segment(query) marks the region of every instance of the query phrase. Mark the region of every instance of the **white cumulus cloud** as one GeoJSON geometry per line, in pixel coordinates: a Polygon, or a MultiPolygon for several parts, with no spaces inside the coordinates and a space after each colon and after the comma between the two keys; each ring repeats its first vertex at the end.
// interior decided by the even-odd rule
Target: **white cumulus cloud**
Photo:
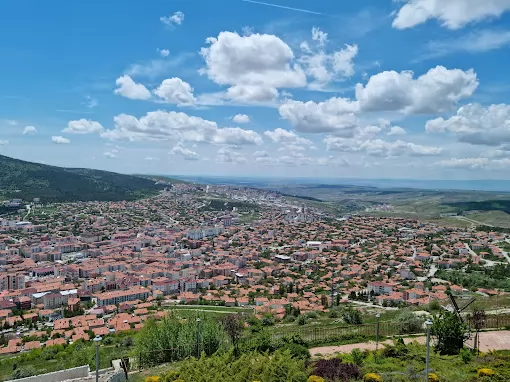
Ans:
{"type": "Polygon", "coordinates": [[[171,151],[171,154],[178,155],[184,158],[184,160],[192,161],[199,160],[200,157],[198,153],[195,152],[184,147],[183,147],[182,143],[179,143],[173,147],[171,151]]]}
{"type": "Polygon", "coordinates": [[[510,0],[405,0],[406,2],[397,13],[393,23],[393,27],[399,29],[411,28],[424,23],[432,19],[436,19],[445,27],[453,30],[461,28],[471,23],[480,21],[489,18],[495,18],[500,16],[505,12],[510,10],[510,0]]]}
{"type": "Polygon", "coordinates": [[[23,135],[29,135],[37,133],[37,128],[34,126],[26,126],[23,131],[23,135]]]}
{"type": "Polygon", "coordinates": [[[185,14],[179,10],[171,15],[167,16],[160,17],[160,21],[164,24],[168,26],[172,26],[181,25],[184,20],[185,14]]]}
{"type": "Polygon", "coordinates": [[[242,124],[249,123],[250,121],[250,119],[248,115],[244,114],[236,114],[232,119],[233,122],[242,124]]]}
{"type": "Polygon", "coordinates": [[[334,97],[326,101],[317,103],[312,101],[305,102],[288,100],[279,107],[279,112],[282,118],[287,119],[298,132],[315,133],[334,132],[341,135],[348,136],[352,136],[358,123],[358,119],[356,114],[358,111],[358,104],[346,98],[338,98],[334,97]]]}
{"type": "Polygon", "coordinates": [[[431,120],[426,123],[426,131],[430,133],[435,133],[448,132],[452,133],[457,137],[459,141],[477,145],[497,146],[503,143],[510,143],[510,105],[502,104],[491,105],[486,108],[479,104],[478,103],[468,104],[458,109],[456,115],[448,119],[438,118],[431,120]]]}
{"type": "Polygon", "coordinates": [[[470,97],[478,86],[479,82],[476,74],[472,69],[465,71],[458,69],[448,69],[442,66],[437,66],[421,76],[415,79],[413,71],[404,71],[399,73],[394,71],[387,71],[379,73],[371,77],[365,86],[361,84],[356,85],[356,97],[362,111],[399,111],[409,114],[429,114],[445,112],[451,110],[460,100],[470,97]]]}
{"type": "Polygon", "coordinates": [[[179,106],[187,106],[195,104],[196,100],[193,94],[194,89],[186,82],[179,78],[172,78],[163,80],[159,87],[154,90],[154,94],[161,98],[165,102],[171,104],[175,104],[179,106]]]}
{"type": "Polygon", "coordinates": [[[417,157],[434,156],[440,155],[443,151],[443,149],[439,147],[419,145],[411,142],[407,142],[399,140],[392,142],[385,141],[380,139],[365,140],[345,139],[345,138],[329,136],[324,139],[327,149],[333,151],[348,152],[361,152],[369,156],[382,157],[388,157],[411,156],[417,157]]]}
{"type": "Polygon", "coordinates": [[[300,137],[296,134],[294,132],[279,128],[272,131],[266,131],[263,133],[275,143],[286,145],[312,145],[311,141],[305,138],[300,137]]]}
{"type": "Polygon", "coordinates": [[[404,135],[406,134],[406,130],[401,127],[397,126],[392,126],[388,132],[387,131],[387,135],[404,135]]]}
{"type": "Polygon", "coordinates": [[[254,34],[242,36],[234,32],[219,32],[218,37],[210,37],[205,41],[210,45],[201,49],[201,54],[207,66],[200,71],[217,84],[230,86],[226,93],[231,99],[246,102],[257,102],[270,101],[277,97],[279,88],[289,88],[302,87],[306,85],[306,77],[304,72],[294,61],[294,54],[291,48],[277,36],[266,34],[254,34]]]}
{"type": "Polygon", "coordinates": [[[67,127],[61,131],[63,132],[68,133],[78,134],[99,133],[103,130],[103,126],[99,122],[86,119],[82,119],[76,120],[69,121],[67,127]]]}
{"type": "Polygon", "coordinates": [[[157,51],[160,55],[162,57],[168,57],[170,53],[171,52],[167,49],[157,49],[157,51]]]}
{"type": "Polygon", "coordinates": [[[51,140],[52,140],[53,143],[58,144],[69,144],[70,142],[71,141],[67,138],[60,136],[52,136],[51,140]]]}
{"type": "Polygon", "coordinates": [[[258,145],[262,143],[262,139],[259,134],[254,131],[231,127],[219,128],[215,122],[206,120],[199,117],[190,116],[185,113],[179,112],[158,110],[146,114],[139,119],[131,115],[123,114],[117,115],[114,119],[115,128],[110,130],[102,131],[101,136],[108,139],[137,141],[146,140],[169,140],[197,142],[203,142],[215,144],[248,145],[258,145]]]}
{"type": "Polygon", "coordinates": [[[114,92],[117,94],[130,99],[137,100],[147,100],[151,98],[151,93],[144,85],[134,82],[131,77],[127,75],[124,75],[116,79],[116,85],[117,87],[114,92]]]}

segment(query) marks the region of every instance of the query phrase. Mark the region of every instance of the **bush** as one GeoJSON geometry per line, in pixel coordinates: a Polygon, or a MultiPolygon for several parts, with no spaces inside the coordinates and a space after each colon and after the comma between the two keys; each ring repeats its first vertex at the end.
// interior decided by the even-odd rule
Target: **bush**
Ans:
{"type": "Polygon", "coordinates": [[[406,311],[397,316],[396,321],[399,327],[399,333],[401,334],[416,333],[421,331],[423,323],[422,319],[411,312],[410,311],[406,311]]]}
{"type": "Polygon", "coordinates": [[[298,325],[305,325],[307,320],[307,317],[304,315],[300,315],[297,320],[298,325]]]}
{"type": "Polygon", "coordinates": [[[387,358],[401,358],[405,357],[408,353],[408,350],[402,339],[397,339],[396,341],[395,339],[393,345],[383,344],[384,347],[382,351],[382,355],[387,358]]]}
{"type": "Polygon", "coordinates": [[[333,358],[331,359],[325,359],[317,360],[313,365],[313,375],[321,377],[329,381],[339,381],[346,382],[350,381],[354,379],[358,379],[361,375],[360,368],[356,365],[352,364],[342,363],[342,360],[338,358],[333,358]]]}
{"type": "Polygon", "coordinates": [[[306,346],[294,343],[290,343],[286,344],[279,349],[284,350],[289,350],[293,358],[308,359],[311,357],[310,353],[307,347],[306,346]]]}
{"type": "Polygon", "coordinates": [[[318,316],[317,312],[313,311],[311,311],[306,314],[306,316],[307,318],[312,319],[317,319],[318,317],[318,316]]]}
{"type": "Polygon", "coordinates": [[[307,382],[325,382],[325,379],[321,377],[315,375],[312,375],[308,378],[307,382]]]}
{"type": "Polygon", "coordinates": [[[348,324],[355,325],[360,325],[363,323],[362,320],[361,312],[358,310],[352,308],[348,308],[342,312],[342,317],[344,321],[348,324]]]}
{"type": "Polygon", "coordinates": [[[368,373],[363,377],[363,381],[366,382],[382,382],[383,380],[381,376],[377,374],[373,373],[368,373]]]}
{"type": "Polygon", "coordinates": [[[477,371],[478,377],[493,377],[495,374],[493,370],[488,368],[482,368],[477,371]]]}
{"type": "MultiPolygon", "coordinates": [[[[157,321],[153,319],[146,320],[137,338],[136,345],[136,351],[140,356],[141,366],[149,366],[182,359],[195,354],[195,348],[189,344],[196,344],[197,332],[197,325],[196,320],[197,316],[191,315],[187,320],[183,320],[171,314],[169,314],[162,319],[157,321]]],[[[200,349],[208,355],[214,354],[226,342],[227,336],[222,326],[213,318],[208,315],[201,318],[200,329],[200,349]]],[[[124,339],[129,344],[128,336],[124,339]]]]}
{"type": "Polygon", "coordinates": [[[428,382],[439,382],[440,380],[438,376],[437,375],[433,373],[429,373],[428,378],[428,382]]]}
{"type": "Polygon", "coordinates": [[[356,348],[351,351],[351,356],[354,364],[361,366],[363,363],[365,357],[364,355],[359,348],[356,348]]]}
{"type": "Polygon", "coordinates": [[[30,366],[24,366],[26,367],[22,367],[15,369],[12,375],[12,379],[18,379],[30,377],[37,375],[37,371],[34,367],[30,366]]]}
{"type": "Polygon", "coordinates": [[[468,349],[466,348],[464,348],[460,350],[460,354],[462,359],[465,364],[467,364],[472,361],[473,356],[472,352],[468,349]]]}
{"type": "Polygon", "coordinates": [[[339,314],[337,310],[331,310],[328,315],[329,315],[329,318],[335,319],[339,317],[339,314]]]}
{"type": "Polygon", "coordinates": [[[275,321],[272,315],[266,315],[262,318],[261,323],[261,325],[264,326],[273,326],[275,323],[275,321]]]}
{"type": "Polygon", "coordinates": [[[199,359],[191,357],[177,364],[177,371],[180,379],[184,381],[203,382],[211,381],[211,376],[215,376],[214,380],[222,380],[232,382],[242,382],[258,380],[265,382],[278,382],[282,381],[303,382],[307,382],[308,375],[304,360],[298,359],[291,356],[290,352],[279,350],[271,354],[262,354],[255,352],[242,353],[240,357],[235,357],[232,351],[228,352],[222,354],[218,353],[209,357],[204,356],[199,359]]]}

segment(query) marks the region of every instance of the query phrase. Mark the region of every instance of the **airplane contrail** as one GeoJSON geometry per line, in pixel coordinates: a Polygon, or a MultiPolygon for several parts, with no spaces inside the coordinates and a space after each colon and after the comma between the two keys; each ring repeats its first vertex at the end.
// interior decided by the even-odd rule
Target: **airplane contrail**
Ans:
{"type": "Polygon", "coordinates": [[[256,4],[269,6],[279,8],[296,11],[301,12],[318,15],[325,15],[324,13],[303,9],[290,7],[276,4],[263,2],[252,0],[242,0],[240,1],[256,4]]]}

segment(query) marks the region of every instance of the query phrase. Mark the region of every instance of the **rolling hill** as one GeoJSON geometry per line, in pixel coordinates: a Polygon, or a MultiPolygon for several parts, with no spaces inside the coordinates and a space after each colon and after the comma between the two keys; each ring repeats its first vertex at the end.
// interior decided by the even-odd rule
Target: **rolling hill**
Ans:
{"type": "Polygon", "coordinates": [[[25,200],[31,200],[35,198],[40,198],[42,202],[93,201],[108,201],[131,200],[144,196],[157,193],[164,186],[158,185],[152,180],[136,176],[120,174],[106,171],[77,168],[65,168],[24,161],[0,155],[0,195],[5,198],[21,198],[25,200]]]}

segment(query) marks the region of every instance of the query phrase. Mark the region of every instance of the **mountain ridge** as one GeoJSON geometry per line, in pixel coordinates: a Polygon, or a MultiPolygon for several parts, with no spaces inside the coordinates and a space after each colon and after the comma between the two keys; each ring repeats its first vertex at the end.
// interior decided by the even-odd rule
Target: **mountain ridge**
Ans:
{"type": "Polygon", "coordinates": [[[150,179],[138,176],[121,174],[113,172],[83,168],[71,168],[61,167],[26,161],[6,156],[0,154],[0,193],[3,197],[30,200],[34,198],[40,198],[41,202],[99,201],[111,201],[132,200],[156,193],[164,187],[150,179]]]}

